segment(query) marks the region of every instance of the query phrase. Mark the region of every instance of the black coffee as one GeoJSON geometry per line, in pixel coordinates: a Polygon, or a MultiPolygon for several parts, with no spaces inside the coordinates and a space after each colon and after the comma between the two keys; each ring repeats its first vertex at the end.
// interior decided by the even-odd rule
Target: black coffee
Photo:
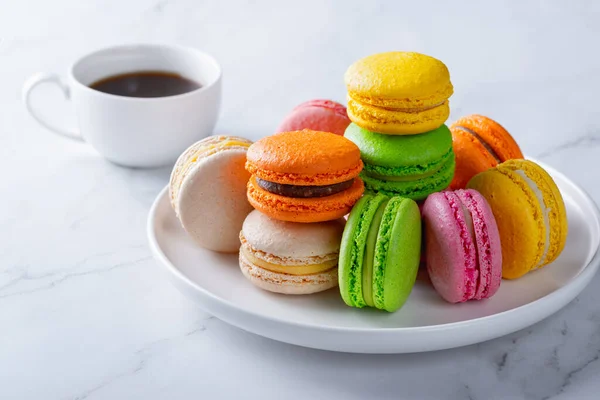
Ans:
{"type": "Polygon", "coordinates": [[[172,96],[186,93],[202,87],[200,84],[175,73],[158,71],[140,71],[138,72],[117,75],[99,80],[90,85],[91,88],[105,93],[121,96],[143,98],[148,98],[172,96]]]}

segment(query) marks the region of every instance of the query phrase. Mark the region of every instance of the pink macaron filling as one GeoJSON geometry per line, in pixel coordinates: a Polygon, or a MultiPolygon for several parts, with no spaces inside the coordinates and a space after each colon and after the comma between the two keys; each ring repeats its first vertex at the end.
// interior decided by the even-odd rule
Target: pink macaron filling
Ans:
{"type": "Polygon", "coordinates": [[[470,189],[465,190],[459,190],[455,192],[460,199],[467,207],[471,214],[475,231],[475,240],[477,247],[477,252],[479,267],[479,280],[474,298],[478,300],[490,297],[496,293],[500,286],[502,270],[502,259],[500,243],[496,222],[492,212],[486,200],[477,191],[470,189]]]}
{"type": "Polygon", "coordinates": [[[451,192],[442,192],[454,216],[457,232],[459,236],[464,256],[463,262],[464,276],[464,292],[461,301],[466,301],[472,299],[476,292],[477,285],[479,278],[479,272],[477,264],[477,251],[475,245],[473,223],[470,212],[455,193],[451,192]]]}
{"type": "Polygon", "coordinates": [[[431,194],[425,202],[422,211],[425,228],[425,245],[427,269],[431,282],[438,293],[447,301],[453,303],[463,302],[470,299],[475,294],[478,276],[476,254],[471,234],[466,221],[464,211],[458,198],[451,191],[431,194]]]}

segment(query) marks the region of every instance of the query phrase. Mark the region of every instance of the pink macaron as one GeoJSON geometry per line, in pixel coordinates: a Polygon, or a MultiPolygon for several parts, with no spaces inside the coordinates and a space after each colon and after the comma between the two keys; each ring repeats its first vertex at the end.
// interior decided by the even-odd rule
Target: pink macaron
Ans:
{"type": "Polygon", "coordinates": [[[341,104],[334,101],[317,99],[305,102],[295,107],[292,111],[282,122],[275,132],[283,132],[307,129],[334,133],[342,136],[351,121],[347,116],[346,107],[341,104]]]}
{"type": "Polygon", "coordinates": [[[486,200],[479,192],[470,189],[435,193],[429,196],[425,202],[422,211],[425,228],[425,248],[428,272],[432,283],[437,292],[448,302],[455,303],[488,298],[494,295],[500,286],[502,273],[502,260],[501,245],[497,225],[492,212],[486,200]]]}

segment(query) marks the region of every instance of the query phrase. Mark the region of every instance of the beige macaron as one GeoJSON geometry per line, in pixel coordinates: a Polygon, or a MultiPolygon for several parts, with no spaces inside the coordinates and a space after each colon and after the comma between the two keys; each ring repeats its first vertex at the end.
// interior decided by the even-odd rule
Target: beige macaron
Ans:
{"type": "Polygon", "coordinates": [[[241,245],[239,259],[241,271],[253,284],[262,289],[283,294],[307,294],[320,292],[338,285],[338,259],[341,239],[345,223],[344,219],[309,224],[276,220],[255,210],[250,213],[244,222],[242,230],[239,234],[241,245]]]}
{"type": "Polygon", "coordinates": [[[236,252],[240,245],[238,236],[244,219],[252,209],[246,198],[246,186],[250,176],[245,167],[247,148],[253,143],[249,140],[233,136],[210,136],[192,145],[180,156],[175,165],[170,178],[169,192],[172,206],[184,229],[198,245],[209,250],[221,252],[236,252]]]}

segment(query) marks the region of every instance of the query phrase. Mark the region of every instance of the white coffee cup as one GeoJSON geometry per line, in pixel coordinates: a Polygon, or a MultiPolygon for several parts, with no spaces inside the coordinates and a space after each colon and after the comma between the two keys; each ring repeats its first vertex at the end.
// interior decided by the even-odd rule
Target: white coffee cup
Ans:
{"type": "Polygon", "coordinates": [[[213,57],[195,49],[172,45],[138,44],[113,47],[97,51],[83,57],[70,66],[67,82],[55,74],[36,74],[25,83],[23,90],[23,100],[29,112],[42,125],[50,130],[67,138],[84,141],[90,144],[107,159],[117,164],[130,167],[152,167],[163,166],[173,162],[191,144],[211,134],[217,121],[221,99],[221,68],[213,57]],[[141,71],[163,71],[176,73],[201,84],[201,88],[183,94],[164,97],[144,98],[128,97],[109,94],[90,88],[91,84],[107,77],[141,71]],[[35,87],[44,83],[54,83],[61,88],[66,98],[72,100],[80,131],[74,132],[59,128],[47,122],[32,106],[30,96],[35,87]]]}

